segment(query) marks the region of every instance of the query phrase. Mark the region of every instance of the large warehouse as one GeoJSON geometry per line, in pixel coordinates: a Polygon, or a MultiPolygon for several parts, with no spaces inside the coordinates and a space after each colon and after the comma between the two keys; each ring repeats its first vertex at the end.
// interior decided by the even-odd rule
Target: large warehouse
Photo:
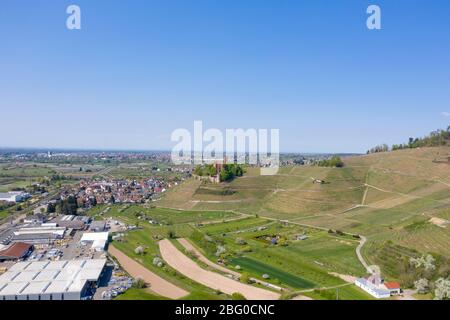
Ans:
{"type": "Polygon", "coordinates": [[[91,260],[51,261],[19,262],[14,265],[6,272],[0,276],[0,300],[79,300],[84,296],[89,293],[89,289],[96,285],[103,272],[106,263],[106,259],[93,259],[91,260]]]}

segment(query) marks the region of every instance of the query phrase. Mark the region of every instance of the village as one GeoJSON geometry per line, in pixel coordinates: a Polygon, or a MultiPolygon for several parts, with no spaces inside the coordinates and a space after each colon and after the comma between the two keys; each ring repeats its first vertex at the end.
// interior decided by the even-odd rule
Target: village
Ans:
{"type": "Polygon", "coordinates": [[[151,178],[146,179],[94,179],[81,181],[78,185],[69,187],[62,190],[60,194],[61,201],[71,196],[76,196],[78,207],[84,208],[89,208],[97,204],[114,203],[142,203],[157,199],[160,194],[164,192],[169,188],[178,185],[178,182],[169,183],[163,179],[151,178]]]}

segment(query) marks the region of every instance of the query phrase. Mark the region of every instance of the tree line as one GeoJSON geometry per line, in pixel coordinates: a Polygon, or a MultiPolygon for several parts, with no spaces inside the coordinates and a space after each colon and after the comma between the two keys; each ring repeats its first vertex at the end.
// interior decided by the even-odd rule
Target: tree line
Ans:
{"type": "Polygon", "coordinates": [[[422,147],[432,147],[450,145],[450,127],[449,125],[445,131],[440,129],[433,131],[428,135],[424,137],[419,138],[410,137],[408,142],[399,144],[393,144],[391,148],[386,144],[379,145],[372,148],[367,151],[367,154],[382,152],[393,151],[405,149],[410,149],[422,147]]]}
{"type": "Polygon", "coordinates": [[[219,174],[219,178],[221,182],[233,180],[235,177],[239,177],[244,174],[244,170],[242,166],[238,164],[226,164],[222,165],[220,172],[218,173],[215,165],[211,164],[205,164],[203,165],[197,165],[194,169],[194,174],[200,176],[209,176],[213,177],[219,174]]]}
{"type": "Polygon", "coordinates": [[[344,162],[342,160],[339,156],[333,156],[332,158],[328,159],[320,160],[316,162],[316,165],[322,167],[335,167],[340,168],[344,166],[344,162]]]}

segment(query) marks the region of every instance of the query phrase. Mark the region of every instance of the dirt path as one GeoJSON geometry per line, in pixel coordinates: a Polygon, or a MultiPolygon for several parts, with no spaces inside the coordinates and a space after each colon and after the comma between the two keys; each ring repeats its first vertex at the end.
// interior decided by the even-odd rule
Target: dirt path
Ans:
{"type": "Polygon", "coordinates": [[[360,234],[361,241],[360,239],[360,244],[357,246],[356,251],[357,256],[362,265],[363,265],[368,272],[370,272],[369,266],[363,257],[361,253],[361,249],[364,245],[367,240],[367,238],[361,235],[360,234]]]}
{"type": "MultiPolygon", "coordinates": [[[[227,274],[230,274],[236,277],[240,277],[242,275],[239,273],[234,271],[215,263],[211,261],[206,257],[186,239],[185,238],[181,238],[177,240],[183,247],[189,251],[193,251],[197,256],[199,260],[211,267],[215,269],[223,272],[227,274]]],[[[282,292],[283,288],[255,278],[249,278],[252,280],[257,283],[267,287],[277,290],[282,292]]]]}
{"type": "Polygon", "coordinates": [[[207,258],[196,248],[187,240],[183,238],[179,239],[178,238],[178,242],[187,250],[195,253],[199,260],[211,267],[215,269],[223,272],[229,274],[239,277],[241,276],[239,273],[228,269],[222,266],[211,261],[207,258]]]}
{"type": "Polygon", "coordinates": [[[141,277],[145,282],[150,284],[150,290],[162,296],[167,297],[173,299],[178,299],[184,297],[190,293],[178,287],[157,275],[152,272],[131,258],[126,255],[116,248],[110,244],[108,250],[110,254],[114,256],[118,260],[120,264],[133,278],[141,277]]]}
{"type": "Polygon", "coordinates": [[[189,278],[210,288],[221,291],[230,295],[233,293],[238,292],[245,296],[248,300],[273,300],[278,299],[280,295],[274,292],[238,282],[227,277],[214,272],[205,270],[199,266],[192,260],[177,249],[169,240],[166,239],[159,242],[159,246],[162,257],[170,266],[189,278]]]}

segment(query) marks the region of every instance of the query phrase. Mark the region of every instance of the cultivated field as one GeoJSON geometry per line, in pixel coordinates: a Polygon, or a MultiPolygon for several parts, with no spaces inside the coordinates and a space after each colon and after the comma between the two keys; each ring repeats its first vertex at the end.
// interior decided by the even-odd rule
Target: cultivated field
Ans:
{"type": "MultiPolygon", "coordinates": [[[[450,149],[446,147],[409,150],[346,158],[344,168],[330,168],[307,166],[282,167],[276,176],[259,176],[254,168],[248,168],[246,175],[229,183],[213,184],[190,179],[166,192],[163,198],[150,204],[133,205],[127,204],[96,207],[89,212],[95,219],[111,218],[139,228],[127,232],[113,244],[129,257],[157,275],[190,294],[182,299],[229,299],[234,290],[262,290],[288,299],[299,295],[316,299],[371,299],[368,295],[344,279],[364,276],[366,271],[356,253],[362,235],[368,238],[361,251],[367,264],[378,264],[386,280],[397,280],[407,287],[411,285],[411,274],[405,275],[409,259],[431,253],[437,260],[436,277],[449,267],[450,219],[450,164],[442,159],[450,158],[450,149]],[[226,273],[241,277],[241,282],[226,278],[226,273]],[[155,257],[166,261],[163,267],[155,265],[155,257]],[[144,253],[138,254],[134,250],[139,246],[144,247],[144,253]],[[325,180],[324,184],[313,184],[313,179],[325,180]],[[175,238],[186,238],[180,244],[175,238]],[[263,287],[263,283],[269,284],[272,288],[263,287]]],[[[152,295],[142,290],[133,290],[129,298],[144,297],[151,299],[152,295]]]]}
{"type": "MultiPolygon", "coordinates": [[[[229,183],[217,184],[201,184],[196,181],[179,187],[177,192],[169,192],[160,204],[171,203],[175,207],[197,210],[230,210],[264,218],[287,220],[302,225],[343,231],[348,233],[365,235],[368,239],[367,245],[363,248],[363,254],[369,263],[378,263],[383,266],[383,261],[374,258],[377,254],[374,250],[387,241],[394,241],[397,245],[414,250],[419,254],[431,253],[450,259],[450,224],[438,225],[432,217],[449,220],[450,200],[450,148],[446,147],[405,150],[345,158],[345,168],[329,168],[305,166],[283,167],[276,176],[258,176],[252,169],[243,177],[229,183]],[[326,184],[313,184],[312,178],[325,180],[326,184]]],[[[230,224],[224,232],[247,227],[244,222],[242,226],[230,224]]],[[[316,240],[317,247],[310,251],[311,254],[327,247],[316,240]]],[[[387,271],[385,275],[389,278],[398,280],[398,273],[387,271]]],[[[285,254],[273,256],[273,261],[286,261],[285,254]]],[[[358,268],[347,263],[343,263],[349,271],[358,272],[358,268]]],[[[343,261],[341,255],[337,254],[335,261],[343,261]]],[[[215,226],[216,230],[204,230],[213,233],[220,228],[215,226]]],[[[294,252],[293,246],[289,246],[289,253],[294,252]]],[[[337,251],[332,248],[331,253],[337,251]]]]}

